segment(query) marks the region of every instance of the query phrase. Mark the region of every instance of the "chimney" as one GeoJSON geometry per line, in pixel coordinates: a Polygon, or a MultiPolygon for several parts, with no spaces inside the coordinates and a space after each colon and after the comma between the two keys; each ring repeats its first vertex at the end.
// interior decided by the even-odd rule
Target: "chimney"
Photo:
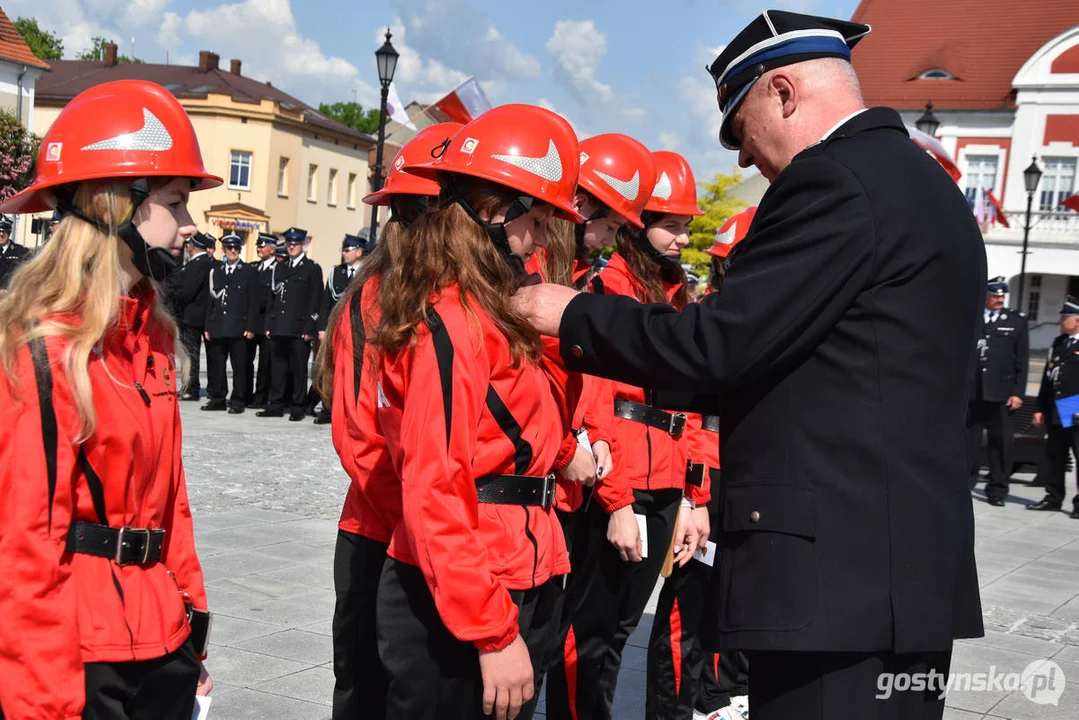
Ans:
{"type": "Polygon", "coordinates": [[[105,45],[105,51],[104,62],[106,66],[113,66],[117,65],[118,57],[118,50],[117,45],[113,42],[107,42],[105,45]]]}
{"type": "Polygon", "coordinates": [[[204,73],[219,69],[219,56],[210,51],[200,51],[199,56],[199,72],[204,73]]]}
{"type": "Polygon", "coordinates": [[[242,75],[241,70],[242,63],[240,59],[231,59],[230,64],[230,73],[238,76],[242,75]]]}

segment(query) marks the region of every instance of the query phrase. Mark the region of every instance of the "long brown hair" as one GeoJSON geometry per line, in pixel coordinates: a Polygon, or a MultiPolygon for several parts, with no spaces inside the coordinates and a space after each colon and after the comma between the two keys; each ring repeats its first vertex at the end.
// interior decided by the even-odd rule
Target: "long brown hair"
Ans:
{"type": "MultiPolygon", "coordinates": [[[[538,359],[543,351],[540,337],[523,315],[510,308],[509,299],[520,285],[520,278],[482,228],[456,203],[444,205],[422,216],[401,235],[398,251],[401,262],[394,263],[383,276],[379,294],[381,317],[368,341],[389,352],[396,352],[415,342],[419,328],[427,319],[433,300],[443,288],[457,283],[466,310],[473,302],[487,314],[507,339],[514,364],[523,358],[538,359]]],[[[456,176],[457,192],[481,215],[493,216],[509,208],[520,193],[504,186],[471,177],[456,176]]]]}
{"type": "Polygon", "coordinates": [[[631,273],[643,291],[642,301],[648,303],[660,303],[669,304],[679,310],[685,308],[689,302],[689,296],[684,269],[679,265],[668,268],[661,268],[640,245],[649,243],[647,236],[647,228],[662,219],[662,215],[643,229],[627,224],[619,229],[616,238],[617,251],[624,258],[631,273]],[[669,300],[663,283],[680,285],[673,297],[669,300]]]}
{"type": "Polygon", "coordinates": [[[548,221],[546,229],[547,239],[547,246],[545,254],[545,273],[547,282],[573,288],[573,270],[578,254],[574,224],[567,220],[552,216],[548,221]]]}

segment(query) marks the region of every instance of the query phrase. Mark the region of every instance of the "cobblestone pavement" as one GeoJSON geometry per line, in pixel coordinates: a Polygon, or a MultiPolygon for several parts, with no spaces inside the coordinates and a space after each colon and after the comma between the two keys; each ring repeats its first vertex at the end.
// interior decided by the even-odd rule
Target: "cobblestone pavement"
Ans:
{"type": "MultiPolygon", "coordinates": [[[[332,448],[329,427],[273,419],[200,412],[198,403],[182,403],[185,460],[199,552],[215,617],[209,667],[216,681],[210,715],[213,720],[316,720],[329,717],[333,682],[330,625],[333,610],[332,561],[337,519],[348,482],[332,448]]],[[[1019,720],[1079,718],[1079,524],[1062,513],[1029,513],[1022,508],[1043,495],[1041,489],[1028,486],[1029,476],[1022,475],[1006,508],[988,507],[979,489],[975,498],[978,564],[987,637],[955,644],[953,673],[1020,673],[1034,660],[1052,658],[1069,682],[1057,705],[1033,703],[1017,690],[951,691],[945,719],[1012,718],[1019,720]]],[[[643,718],[645,651],[653,604],[630,641],[617,690],[615,718],[643,718]]]]}

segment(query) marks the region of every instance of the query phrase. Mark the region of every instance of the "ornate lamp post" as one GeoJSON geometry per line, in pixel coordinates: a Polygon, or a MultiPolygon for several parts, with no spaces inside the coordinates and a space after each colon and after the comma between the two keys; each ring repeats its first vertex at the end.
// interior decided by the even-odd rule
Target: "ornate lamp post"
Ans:
{"type": "Polygon", "coordinates": [[[1035,155],[1030,166],[1024,170],[1024,183],[1027,194],[1027,201],[1022,249],[1021,269],[1019,281],[1019,310],[1023,311],[1026,300],[1025,293],[1025,271],[1029,234],[1031,223],[1032,200],[1043,173],[1036,161],[1035,155]]]}
{"type": "MultiPolygon", "coordinates": [[[[388,27],[386,32],[384,44],[375,52],[378,74],[381,85],[381,101],[375,169],[372,186],[374,192],[382,189],[383,179],[382,170],[385,139],[385,129],[387,121],[387,105],[389,88],[394,75],[399,54],[393,47],[390,41],[391,33],[388,27]]],[[[372,213],[369,238],[377,243],[378,217],[378,208],[372,205],[372,213]]]]}

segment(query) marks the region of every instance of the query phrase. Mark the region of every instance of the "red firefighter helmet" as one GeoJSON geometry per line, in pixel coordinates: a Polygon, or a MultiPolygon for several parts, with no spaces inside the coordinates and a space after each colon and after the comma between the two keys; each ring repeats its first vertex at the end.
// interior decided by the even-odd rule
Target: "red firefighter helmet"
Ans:
{"type": "Polygon", "coordinates": [[[88,180],[113,178],[182,177],[198,180],[195,191],[222,185],[222,179],[206,172],[195,132],[185,110],[170,92],[158,84],[140,80],[119,80],[92,87],[73,98],[56,119],[44,136],[37,159],[35,177],[31,186],[0,204],[0,213],[28,213],[48,211],[52,206],[51,189],[61,185],[88,180]]]}
{"type": "Polygon", "coordinates": [[[383,188],[369,194],[362,199],[364,203],[376,206],[385,206],[390,204],[390,195],[399,194],[437,196],[440,190],[437,181],[411,174],[410,170],[417,165],[431,162],[439,146],[453,138],[464,125],[454,122],[435,124],[423,129],[403,146],[394,158],[390,168],[383,188]]]}
{"type": "Polygon", "coordinates": [[[718,231],[713,245],[707,252],[714,257],[725,258],[735,246],[746,237],[757,210],[757,206],[752,206],[727,219],[718,231]]]}
{"type": "Polygon", "coordinates": [[[494,107],[466,125],[458,132],[438,159],[413,168],[413,174],[435,179],[445,171],[481,178],[513,189],[554,206],[562,217],[581,223],[583,219],[573,208],[579,169],[579,150],[576,135],[567,121],[552,111],[531,105],[511,104],[494,107]]]}
{"type": "Polygon", "coordinates": [[[638,227],[645,227],[640,217],[652,194],[656,178],[655,162],[650,151],[638,141],[624,134],[610,133],[591,137],[580,142],[581,169],[577,184],[610,208],[638,227]]]}
{"type": "Polygon", "coordinates": [[[683,156],[672,151],[658,151],[652,154],[656,165],[657,180],[651,197],[645,207],[645,211],[668,214],[697,216],[705,214],[697,205],[697,187],[691,168],[683,156]]]}

